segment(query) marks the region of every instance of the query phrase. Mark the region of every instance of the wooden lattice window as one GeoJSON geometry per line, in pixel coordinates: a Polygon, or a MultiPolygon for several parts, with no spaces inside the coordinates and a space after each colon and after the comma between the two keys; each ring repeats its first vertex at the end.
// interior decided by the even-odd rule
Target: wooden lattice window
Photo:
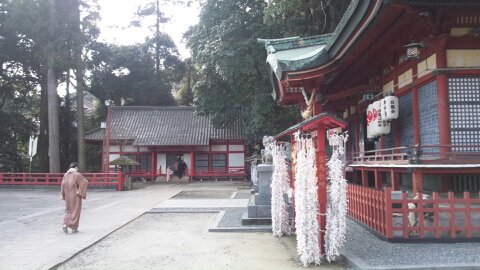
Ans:
{"type": "Polygon", "coordinates": [[[199,153],[195,154],[195,171],[199,172],[204,171],[208,171],[209,167],[209,155],[207,154],[197,154],[199,153]]]}
{"type": "Polygon", "coordinates": [[[226,154],[212,154],[212,170],[217,171],[225,171],[226,169],[226,154]]]}
{"type": "Polygon", "coordinates": [[[453,147],[452,151],[457,152],[480,152],[480,81],[480,77],[456,77],[454,78],[449,78],[448,84],[449,88],[450,129],[451,131],[451,145],[469,145],[471,146],[459,147],[453,147]]]}

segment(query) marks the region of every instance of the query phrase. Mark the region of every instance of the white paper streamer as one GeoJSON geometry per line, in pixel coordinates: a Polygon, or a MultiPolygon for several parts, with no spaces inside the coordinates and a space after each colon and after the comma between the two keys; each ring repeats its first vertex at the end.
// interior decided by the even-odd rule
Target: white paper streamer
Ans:
{"type": "Polygon", "coordinates": [[[344,161],[345,149],[345,145],[349,135],[345,132],[344,134],[333,134],[333,139],[342,142],[336,146],[333,146],[333,150],[331,158],[327,163],[327,167],[328,173],[327,178],[330,182],[328,193],[328,197],[326,219],[325,248],[327,262],[328,261],[336,260],[340,254],[340,250],[343,246],[345,242],[346,228],[346,219],[348,203],[347,194],[347,181],[344,177],[344,171],[345,165],[344,161]]]}
{"type": "Polygon", "coordinates": [[[298,131],[294,135],[297,153],[296,156],[295,181],[295,224],[297,239],[297,253],[302,264],[305,267],[311,264],[319,265],[321,261],[320,246],[319,248],[320,238],[318,219],[317,177],[316,158],[315,148],[311,138],[303,138],[298,131]]]}
{"type": "Polygon", "coordinates": [[[280,145],[275,145],[272,150],[274,171],[273,171],[271,187],[272,191],[271,204],[272,228],[273,236],[280,237],[284,235],[290,235],[291,231],[291,227],[289,218],[288,207],[286,200],[287,193],[289,189],[290,179],[287,166],[284,146],[280,145]]]}

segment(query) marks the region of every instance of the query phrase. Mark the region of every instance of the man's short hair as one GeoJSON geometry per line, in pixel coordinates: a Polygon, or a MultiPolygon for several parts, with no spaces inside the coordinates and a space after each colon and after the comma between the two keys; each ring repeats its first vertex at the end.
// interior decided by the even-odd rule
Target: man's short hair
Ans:
{"type": "Polygon", "coordinates": [[[74,168],[78,167],[78,162],[73,162],[70,164],[70,168],[74,168]]]}

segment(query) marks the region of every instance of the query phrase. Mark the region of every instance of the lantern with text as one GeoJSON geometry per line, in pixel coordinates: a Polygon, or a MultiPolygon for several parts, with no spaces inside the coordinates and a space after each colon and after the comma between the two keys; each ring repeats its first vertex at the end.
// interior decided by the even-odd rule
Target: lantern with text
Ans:
{"type": "Polygon", "coordinates": [[[366,118],[367,134],[367,138],[370,139],[374,138],[375,137],[373,133],[373,109],[373,104],[369,104],[371,105],[368,105],[366,113],[366,118]]]}
{"type": "Polygon", "coordinates": [[[397,119],[399,115],[399,101],[398,97],[394,96],[387,96],[381,100],[382,106],[382,112],[383,120],[389,121],[395,119],[397,119]]]}
{"type": "Polygon", "coordinates": [[[375,101],[373,104],[374,108],[376,111],[376,118],[374,122],[375,126],[374,130],[377,136],[383,134],[388,134],[390,131],[390,122],[387,121],[383,119],[382,111],[382,102],[380,101],[375,101]]]}

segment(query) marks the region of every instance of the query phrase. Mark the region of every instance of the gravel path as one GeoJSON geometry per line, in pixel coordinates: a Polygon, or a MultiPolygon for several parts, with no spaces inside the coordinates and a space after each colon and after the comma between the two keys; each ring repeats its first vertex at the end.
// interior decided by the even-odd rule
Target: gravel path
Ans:
{"type": "Polygon", "coordinates": [[[349,219],[347,226],[347,237],[344,251],[359,258],[366,264],[370,266],[387,266],[394,270],[398,265],[403,267],[410,266],[418,267],[421,266],[434,266],[449,265],[453,266],[456,264],[479,264],[478,270],[480,267],[480,243],[474,243],[391,243],[381,240],[363,228],[355,222],[349,219]]]}

